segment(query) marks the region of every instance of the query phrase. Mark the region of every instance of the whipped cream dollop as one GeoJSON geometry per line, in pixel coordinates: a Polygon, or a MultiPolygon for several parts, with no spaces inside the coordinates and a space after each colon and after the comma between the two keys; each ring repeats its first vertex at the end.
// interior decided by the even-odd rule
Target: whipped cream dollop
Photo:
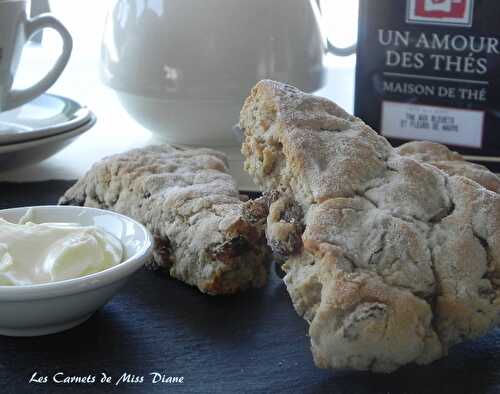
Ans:
{"type": "Polygon", "coordinates": [[[123,257],[123,246],[119,240],[104,230],[95,226],[85,226],[69,223],[49,223],[37,224],[23,220],[18,224],[9,222],[0,218],[0,285],[25,285],[52,282],[75,278],[101,271],[120,263],[123,257]]]}

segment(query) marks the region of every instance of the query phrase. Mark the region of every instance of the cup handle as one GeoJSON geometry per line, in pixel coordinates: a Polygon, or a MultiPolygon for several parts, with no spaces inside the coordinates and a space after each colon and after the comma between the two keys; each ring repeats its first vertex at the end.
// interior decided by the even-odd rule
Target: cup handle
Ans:
{"type": "MultiPolygon", "coordinates": [[[[357,44],[354,44],[350,46],[342,48],[337,47],[332,44],[328,38],[327,36],[326,39],[326,51],[333,54],[337,56],[349,56],[355,53],[356,53],[357,44]]],[[[323,17],[321,13],[321,7],[320,0],[316,0],[316,2],[318,9],[320,18],[324,18],[323,17]]]]}
{"type": "Polygon", "coordinates": [[[48,14],[43,14],[30,19],[25,22],[25,28],[26,42],[38,31],[44,28],[51,28],[57,31],[60,35],[63,41],[63,46],[61,54],[52,68],[43,78],[34,85],[28,88],[20,90],[13,90],[9,92],[2,110],[8,110],[14,108],[23,104],[42,94],[54,84],[61,74],[68,62],[72,51],[73,43],[71,35],[59,20],[48,14]]]}

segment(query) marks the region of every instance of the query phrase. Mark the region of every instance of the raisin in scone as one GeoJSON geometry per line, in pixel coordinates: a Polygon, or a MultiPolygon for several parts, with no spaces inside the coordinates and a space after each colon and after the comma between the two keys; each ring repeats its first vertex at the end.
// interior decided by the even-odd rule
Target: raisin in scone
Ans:
{"type": "Polygon", "coordinates": [[[224,154],[208,149],[180,150],[167,145],[160,145],[131,151],[106,158],[94,165],[60,200],[60,204],[89,206],[108,209],[125,214],[143,223],[155,236],[154,264],[169,272],[171,276],[199,288],[202,292],[210,294],[230,294],[252,287],[260,287],[265,283],[267,275],[264,227],[267,208],[260,200],[241,202],[235,182],[227,172],[226,160],[224,154]]]}
{"type": "Polygon", "coordinates": [[[403,156],[411,157],[417,160],[423,161],[438,167],[449,175],[461,175],[473,180],[489,190],[496,192],[500,192],[500,178],[495,174],[488,170],[488,168],[479,164],[468,162],[458,153],[450,150],[445,146],[440,144],[426,141],[413,141],[404,144],[396,149],[399,154],[403,156]]]}
{"type": "Polygon", "coordinates": [[[245,168],[268,195],[271,202],[267,224],[268,242],[275,253],[284,257],[285,282],[295,308],[310,324],[309,333],[314,360],[319,367],[344,368],[390,372],[407,363],[426,364],[446,355],[448,348],[456,343],[482,335],[497,324],[500,318],[500,196],[461,176],[450,176],[436,167],[399,154],[388,142],[359,119],[350,115],[329,100],[304,93],[293,87],[272,81],[261,81],[254,87],[241,112],[240,126],[246,134],[242,150],[246,158],[245,168]]]}

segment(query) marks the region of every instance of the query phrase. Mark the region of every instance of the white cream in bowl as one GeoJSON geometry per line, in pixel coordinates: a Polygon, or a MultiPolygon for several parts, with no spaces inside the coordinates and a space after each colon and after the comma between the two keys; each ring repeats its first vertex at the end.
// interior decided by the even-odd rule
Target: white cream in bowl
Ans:
{"type": "Polygon", "coordinates": [[[0,285],[26,285],[53,282],[80,277],[102,271],[120,263],[123,257],[123,248],[121,242],[115,237],[101,228],[92,225],[86,226],[73,223],[47,223],[37,224],[29,222],[12,223],[0,218],[0,285]]]}
{"type": "Polygon", "coordinates": [[[8,246],[0,256],[4,280],[7,276],[11,282],[18,281],[17,285],[0,284],[0,335],[19,336],[32,336],[54,333],[74,327],[89,318],[98,308],[102,307],[151,256],[153,241],[151,234],[144,226],[130,218],[117,213],[93,208],[66,206],[39,206],[0,210],[0,217],[4,220],[0,225],[0,242],[8,246]],[[24,284],[27,277],[40,279],[43,283],[24,284]],[[29,261],[38,269],[29,268],[29,261]]]}

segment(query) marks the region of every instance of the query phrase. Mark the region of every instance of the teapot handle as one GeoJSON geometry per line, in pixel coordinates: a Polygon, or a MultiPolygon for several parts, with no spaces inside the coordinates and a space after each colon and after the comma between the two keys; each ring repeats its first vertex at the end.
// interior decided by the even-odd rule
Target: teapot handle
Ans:
{"type": "MultiPolygon", "coordinates": [[[[349,56],[355,53],[356,53],[357,44],[354,44],[350,46],[342,48],[337,47],[332,44],[328,38],[327,36],[326,39],[326,51],[333,54],[337,56],[349,56]]],[[[319,15],[322,19],[323,17],[321,13],[321,7],[320,0],[316,0],[316,2],[318,9],[319,15]]]]}

